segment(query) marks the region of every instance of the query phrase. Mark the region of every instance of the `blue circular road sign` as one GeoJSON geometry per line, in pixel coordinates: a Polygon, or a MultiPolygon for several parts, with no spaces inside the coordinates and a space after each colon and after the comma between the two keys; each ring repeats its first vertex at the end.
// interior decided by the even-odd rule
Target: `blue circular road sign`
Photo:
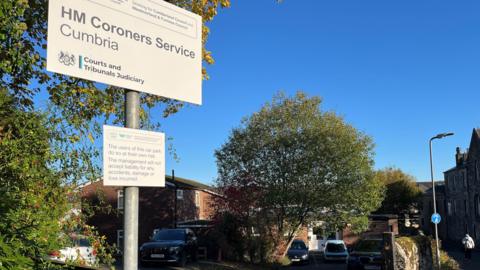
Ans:
{"type": "Polygon", "coordinates": [[[433,213],[435,214],[432,214],[431,218],[431,222],[435,224],[439,224],[441,220],[441,216],[437,213],[433,213]]]}

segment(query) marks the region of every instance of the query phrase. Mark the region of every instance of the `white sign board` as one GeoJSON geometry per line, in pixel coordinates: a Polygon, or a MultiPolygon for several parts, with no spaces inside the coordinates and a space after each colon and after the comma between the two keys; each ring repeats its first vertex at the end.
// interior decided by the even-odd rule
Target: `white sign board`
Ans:
{"type": "Polygon", "coordinates": [[[103,142],[104,146],[103,153],[103,163],[104,185],[109,186],[148,186],[165,187],[165,135],[162,133],[126,128],[109,126],[103,125],[103,142]]]}
{"type": "Polygon", "coordinates": [[[161,0],[49,0],[47,56],[47,70],[67,75],[103,83],[197,104],[201,104],[202,64],[202,17],[161,0]]]}

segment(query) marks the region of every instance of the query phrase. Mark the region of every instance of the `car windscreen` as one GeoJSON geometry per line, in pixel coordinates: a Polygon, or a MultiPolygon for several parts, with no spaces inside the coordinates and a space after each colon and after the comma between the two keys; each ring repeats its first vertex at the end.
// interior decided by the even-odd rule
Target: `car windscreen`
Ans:
{"type": "Polygon", "coordinates": [[[307,249],[305,244],[302,242],[293,242],[291,245],[290,249],[293,250],[303,250],[307,249]]]}
{"type": "Polygon", "coordinates": [[[361,252],[381,252],[383,244],[381,240],[362,240],[355,246],[354,251],[361,252]]]}
{"type": "Polygon", "coordinates": [[[153,240],[156,241],[174,240],[178,240],[185,241],[185,231],[183,230],[160,230],[154,235],[153,240]]]}
{"type": "Polygon", "coordinates": [[[77,239],[75,244],[77,245],[75,246],[82,247],[90,247],[91,245],[90,246],[90,241],[88,239],[82,238],[81,239],[77,239]]]}
{"type": "Polygon", "coordinates": [[[344,252],[346,250],[344,245],[339,243],[327,243],[326,250],[328,252],[344,252]]]}

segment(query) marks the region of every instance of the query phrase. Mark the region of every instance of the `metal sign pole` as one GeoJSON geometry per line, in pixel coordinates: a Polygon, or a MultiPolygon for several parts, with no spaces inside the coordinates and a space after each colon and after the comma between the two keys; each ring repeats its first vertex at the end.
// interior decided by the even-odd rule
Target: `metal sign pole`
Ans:
{"type": "MultiPolygon", "coordinates": [[[[137,264],[138,260],[138,221],[139,189],[138,187],[125,187],[124,194],[124,236],[123,259],[123,270],[137,270],[138,268],[137,264]]],[[[125,127],[137,129],[140,127],[140,119],[139,115],[140,105],[140,96],[139,92],[130,90],[125,90],[125,127]]]]}
{"type": "MultiPolygon", "coordinates": [[[[432,152],[432,140],[435,138],[431,138],[429,142],[430,162],[431,175],[433,204],[433,208],[434,214],[437,213],[436,204],[435,184],[434,177],[433,169],[432,152]]],[[[438,231],[438,227],[436,222],[434,225],[435,234],[436,246],[436,264],[438,269],[441,269],[440,254],[439,248],[438,231]]]]}

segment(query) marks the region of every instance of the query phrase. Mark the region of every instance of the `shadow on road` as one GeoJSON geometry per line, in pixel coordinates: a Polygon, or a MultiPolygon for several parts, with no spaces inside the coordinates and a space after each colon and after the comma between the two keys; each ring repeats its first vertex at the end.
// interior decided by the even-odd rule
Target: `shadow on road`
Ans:
{"type": "Polygon", "coordinates": [[[316,269],[329,270],[346,270],[346,264],[342,262],[324,262],[322,253],[321,253],[317,251],[314,251],[310,252],[310,263],[307,265],[292,265],[286,268],[286,269],[293,270],[312,270],[316,269]]]}

